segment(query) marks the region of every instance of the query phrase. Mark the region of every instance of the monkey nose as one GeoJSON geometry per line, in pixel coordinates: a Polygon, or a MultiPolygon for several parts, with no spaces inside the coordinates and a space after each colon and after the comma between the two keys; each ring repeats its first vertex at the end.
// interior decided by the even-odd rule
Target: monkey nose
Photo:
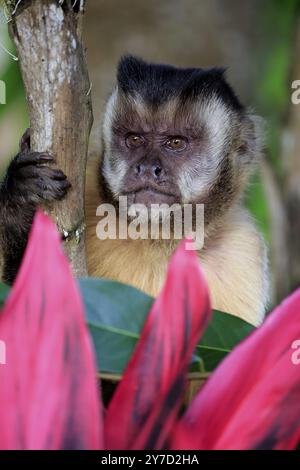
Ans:
{"type": "Polygon", "coordinates": [[[161,167],[157,165],[153,165],[152,168],[152,172],[153,176],[159,178],[157,177],[161,176],[162,172],[162,168],[161,167]]]}
{"type": "Polygon", "coordinates": [[[158,179],[163,174],[163,170],[161,166],[157,164],[149,165],[141,164],[139,164],[135,166],[135,174],[141,177],[158,179]]]}
{"type": "Polygon", "coordinates": [[[135,171],[136,175],[142,176],[144,173],[144,165],[142,164],[138,164],[137,166],[136,164],[135,171]]]}

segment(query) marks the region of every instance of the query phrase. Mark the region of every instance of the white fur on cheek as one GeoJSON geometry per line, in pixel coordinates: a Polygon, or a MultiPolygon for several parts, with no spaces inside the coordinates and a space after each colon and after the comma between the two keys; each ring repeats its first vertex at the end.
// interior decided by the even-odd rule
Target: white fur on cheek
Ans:
{"type": "Polygon", "coordinates": [[[185,203],[203,196],[208,192],[211,185],[215,180],[217,176],[222,155],[226,154],[228,148],[230,132],[230,112],[221,100],[217,97],[213,97],[208,101],[200,103],[197,110],[200,122],[204,122],[208,137],[208,144],[203,154],[198,156],[193,156],[194,162],[194,166],[189,161],[181,173],[178,184],[182,195],[183,202],[185,203]]]}
{"type": "Polygon", "coordinates": [[[103,175],[105,179],[108,184],[110,189],[115,197],[119,197],[123,183],[124,178],[127,171],[127,165],[124,160],[120,160],[114,164],[114,168],[113,168],[108,154],[105,153],[103,159],[104,157],[103,164],[103,175]]]}
{"type": "Polygon", "coordinates": [[[111,158],[112,127],[113,119],[115,114],[116,106],[117,108],[118,89],[116,88],[113,92],[109,99],[107,103],[103,124],[103,135],[105,150],[103,157],[103,175],[110,189],[115,197],[119,196],[123,181],[125,175],[127,170],[127,164],[122,160],[114,161],[113,165],[111,158]]]}
{"type": "Polygon", "coordinates": [[[117,87],[113,92],[108,101],[106,107],[103,123],[103,135],[105,146],[108,151],[111,149],[112,133],[112,124],[115,111],[117,102],[117,100],[118,92],[117,87]]]}
{"type": "Polygon", "coordinates": [[[182,197],[182,203],[189,203],[195,199],[200,198],[206,194],[215,178],[217,173],[217,167],[208,166],[204,172],[203,167],[199,168],[198,166],[190,167],[190,164],[186,169],[181,172],[179,179],[178,184],[182,197]]]}
{"type": "Polygon", "coordinates": [[[217,97],[212,97],[209,101],[202,103],[199,112],[199,117],[206,125],[208,131],[211,150],[214,154],[218,154],[223,151],[228,144],[228,137],[230,134],[230,111],[222,101],[217,97]]]}

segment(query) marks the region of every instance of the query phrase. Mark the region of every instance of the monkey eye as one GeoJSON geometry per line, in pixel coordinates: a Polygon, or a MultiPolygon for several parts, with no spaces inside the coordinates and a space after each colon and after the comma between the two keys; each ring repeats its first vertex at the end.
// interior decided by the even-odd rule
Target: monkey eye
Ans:
{"type": "Polygon", "coordinates": [[[166,142],[165,146],[169,149],[175,151],[182,151],[186,148],[187,144],[187,142],[185,138],[181,137],[172,137],[166,142]]]}
{"type": "Polygon", "coordinates": [[[137,148],[143,146],[145,142],[145,139],[140,135],[136,134],[132,134],[128,136],[127,135],[126,142],[127,147],[132,148],[137,148]]]}

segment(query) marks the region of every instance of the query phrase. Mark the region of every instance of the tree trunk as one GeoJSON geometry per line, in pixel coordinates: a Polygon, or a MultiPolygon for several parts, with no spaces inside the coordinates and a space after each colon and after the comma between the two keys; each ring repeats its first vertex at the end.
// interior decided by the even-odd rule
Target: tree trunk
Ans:
{"type": "Polygon", "coordinates": [[[82,41],[82,25],[84,0],[22,0],[16,7],[12,17],[10,32],[16,46],[27,97],[31,131],[31,146],[33,150],[47,152],[54,156],[57,166],[67,175],[72,187],[64,201],[57,201],[44,209],[51,215],[65,239],[65,251],[69,258],[75,276],[83,276],[87,275],[84,239],[84,201],[85,173],[89,136],[92,123],[92,112],[90,94],[90,86],[82,41]]]}

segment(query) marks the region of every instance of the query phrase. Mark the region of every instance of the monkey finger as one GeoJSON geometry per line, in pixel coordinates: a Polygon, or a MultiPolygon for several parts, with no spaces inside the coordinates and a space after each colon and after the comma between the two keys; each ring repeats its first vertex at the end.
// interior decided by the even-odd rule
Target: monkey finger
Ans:
{"type": "Polygon", "coordinates": [[[27,180],[25,185],[22,184],[20,188],[26,199],[36,204],[43,201],[48,201],[59,200],[63,198],[71,187],[70,183],[67,181],[59,181],[48,179],[32,178],[27,180]]]}
{"type": "Polygon", "coordinates": [[[30,130],[31,129],[27,128],[24,133],[22,137],[21,138],[19,146],[21,152],[28,152],[30,149],[30,130]]]}
{"type": "Polygon", "coordinates": [[[20,153],[15,160],[15,165],[19,166],[23,166],[34,165],[45,163],[52,163],[55,161],[53,156],[49,154],[45,153],[37,152],[31,152],[27,153],[20,153]]]}
{"type": "Polygon", "coordinates": [[[49,181],[46,185],[45,182],[39,182],[39,194],[42,199],[47,201],[58,200],[63,199],[71,187],[71,184],[67,181],[56,181],[52,180],[51,182],[49,181]]]}
{"type": "Polygon", "coordinates": [[[36,165],[30,165],[22,168],[21,173],[22,171],[22,175],[28,175],[33,178],[35,177],[38,178],[49,178],[53,180],[55,180],[62,181],[67,179],[67,177],[63,172],[62,170],[58,169],[54,169],[46,165],[40,164],[36,165]]]}
{"type": "Polygon", "coordinates": [[[67,179],[67,176],[61,170],[57,169],[53,169],[49,168],[48,176],[54,180],[62,181],[67,179]]]}
{"type": "Polygon", "coordinates": [[[18,181],[33,179],[41,179],[48,178],[51,171],[50,167],[45,166],[31,165],[27,164],[29,165],[19,167],[16,174],[18,181]]]}

